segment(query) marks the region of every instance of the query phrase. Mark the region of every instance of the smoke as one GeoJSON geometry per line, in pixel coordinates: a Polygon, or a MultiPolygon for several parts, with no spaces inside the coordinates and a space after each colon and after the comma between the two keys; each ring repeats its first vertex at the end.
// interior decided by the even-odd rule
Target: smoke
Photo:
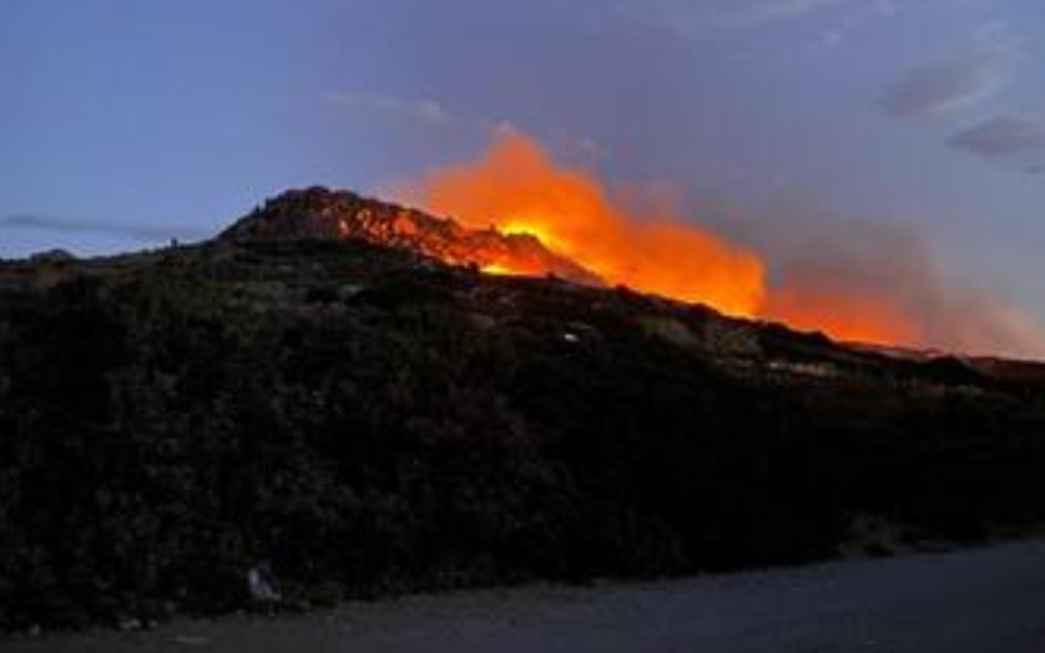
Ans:
{"type": "Polygon", "coordinates": [[[550,248],[610,282],[687,301],[704,303],[730,314],[781,321],[799,329],[822,331],[839,340],[943,349],[961,353],[1032,357],[1045,356],[1045,339],[1037,325],[995,293],[950,282],[936,262],[926,241],[908,226],[843,220],[836,216],[802,217],[783,205],[764,217],[747,222],[747,238],[737,235],[737,224],[715,230],[684,217],[679,199],[668,189],[610,191],[593,173],[559,165],[537,141],[519,132],[500,130],[488,152],[475,161],[431,171],[395,193],[403,200],[458,219],[475,229],[492,226],[505,233],[530,233],[550,248]]]}
{"type": "Polygon", "coordinates": [[[1039,326],[995,292],[952,282],[942,270],[926,240],[919,233],[903,225],[848,221],[825,224],[807,223],[789,245],[770,252],[777,275],[765,312],[768,317],[779,319],[800,328],[830,330],[831,322],[844,312],[856,329],[848,336],[854,340],[879,340],[920,347],[937,348],[961,353],[1002,355],[1031,358],[1045,356],[1045,339],[1039,326]],[[862,337],[861,330],[886,334],[887,338],[862,337]]]}

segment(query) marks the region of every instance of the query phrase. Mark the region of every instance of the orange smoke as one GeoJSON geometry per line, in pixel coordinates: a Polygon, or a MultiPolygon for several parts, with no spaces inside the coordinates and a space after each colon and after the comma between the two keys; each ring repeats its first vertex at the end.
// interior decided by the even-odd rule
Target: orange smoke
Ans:
{"type": "MultiPolygon", "coordinates": [[[[476,163],[430,173],[406,194],[430,211],[452,216],[473,228],[493,227],[505,234],[532,234],[553,252],[568,258],[612,284],[620,284],[651,293],[710,305],[729,314],[754,317],[764,301],[764,267],[759,257],[679,219],[632,217],[613,203],[598,181],[585,172],[559,167],[535,140],[514,132],[501,133],[490,151],[476,163]]],[[[488,272],[528,272],[514,269],[510,261],[499,261],[488,272]]]]}
{"type": "MultiPolygon", "coordinates": [[[[494,228],[504,234],[529,234],[540,240],[546,248],[582,266],[606,282],[685,301],[706,304],[730,315],[778,320],[804,330],[818,330],[840,340],[885,344],[914,343],[922,335],[916,320],[885,299],[866,293],[827,292],[804,287],[767,288],[765,264],[758,254],[723,239],[666,210],[658,208],[656,216],[636,215],[614,202],[598,180],[587,172],[558,165],[537,141],[518,132],[501,131],[490,150],[476,162],[433,171],[401,193],[407,201],[416,203],[435,213],[451,216],[474,229],[494,228]]],[[[540,274],[548,271],[534,270],[532,264],[503,257],[484,267],[491,274],[540,274]]]]}
{"type": "Polygon", "coordinates": [[[917,322],[900,307],[884,298],[857,292],[828,292],[786,287],[773,290],[763,311],[764,315],[799,330],[823,332],[838,340],[874,344],[914,344],[922,342],[922,333],[917,322]]]}

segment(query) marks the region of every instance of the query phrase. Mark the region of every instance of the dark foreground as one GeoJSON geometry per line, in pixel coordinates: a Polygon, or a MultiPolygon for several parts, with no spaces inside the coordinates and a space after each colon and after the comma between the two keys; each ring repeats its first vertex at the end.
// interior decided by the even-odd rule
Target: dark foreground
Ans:
{"type": "Polygon", "coordinates": [[[835,563],[804,568],[632,585],[574,589],[538,587],[517,590],[462,593],[347,606],[331,614],[268,621],[252,618],[175,622],[149,633],[104,633],[53,639],[0,641],[4,653],[71,653],[194,650],[253,653],[347,651],[358,652],[445,651],[454,653],[536,651],[673,651],[805,653],[872,651],[935,653],[1038,653],[1045,650],[1045,542],[1011,544],[978,551],[887,560],[835,563]]]}
{"type": "Polygon", "coordinates": [[[661,578],[831,560],[841,551],[889,552],[931,541],[973,543],[1018,537],[1045,527],[1045,365],[878,352],[617,288],[594,288],[550,278],[495,277],[421,257],[414,249],[330,236],[347,224],[386,215],[389,230],[398,223],[398,209],[325,191],[290,194],[247,219],[268,239],[229,239],[103,259],[77,260],[56,254],[0,265],[0,632],[165,620],[177,614],[216,615],[257,607],[248,578],[266,568],[285,604],[316,608],[355,599],[466,588],[613,578],[661,578]],[[321,225],[326,231],[298,231],[297,223],[321,225]]]}

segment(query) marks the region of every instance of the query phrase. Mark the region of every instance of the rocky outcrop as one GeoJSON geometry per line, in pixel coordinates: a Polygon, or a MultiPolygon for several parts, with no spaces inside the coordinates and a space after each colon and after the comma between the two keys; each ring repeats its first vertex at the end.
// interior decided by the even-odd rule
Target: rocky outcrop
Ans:
{"type": "Polygon", "coordinates": [[[503,234],[492,228],[483,230],[470,229],[449,218],[437,218],[416,210],[362,197],[349,191],[313,187],[308,189],[290,191],[267,202],[224,232],[219,238],[228,241],[271,239],[336,239],[355,238],[410,251],[451,264],[489,269],[508,269],[537,276],[552,275],[570,281],[587,285],[603,285],[599,277],[572,261],[549,250],[535,236],[503,234]]]}

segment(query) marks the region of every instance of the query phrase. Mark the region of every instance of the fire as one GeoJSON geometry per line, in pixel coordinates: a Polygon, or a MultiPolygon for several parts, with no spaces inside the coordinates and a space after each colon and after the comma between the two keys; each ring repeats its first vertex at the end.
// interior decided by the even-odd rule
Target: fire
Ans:
{"type": "Polygon", "coordinates": [[[497,264],[490,264],[482,267],[481,271],[486,274],[495,275],[507,275],[516,274],[517,272],[507,267],[497,264]]]}
{"type": "MultiPolygon", "coordinates": [[[[431,172],[402,192],[403,198],[436,213],[452,216],[473,230],[493,229],[502,234],[537,238],[546,249],[573,262],[605,282],[694,303],[703,303],[731,315],[782,321],[800,329],[822,331],[837,339],[884,344],[915,343],[922,335],[916,320],[884,299],[866,294],[829,293],[798,287],[771,288],[767,282],[766,265],[757,253],[724,239],[675,214],[670,208],[658,207],[652,215],[636,215],[614,200],[594,175],[557,164],[536,140],[516,132],[501,132],[490,150],[477,161],[431,172]]],[[[549,273],[531,258],[515,258],[508,251],[480,266],[485,273],[532,275],[549,273]]]]}
{"type": "Polygon", "coordinates": [[[902,309],[883,298],[863,293],[820,292],[798,288],[782,288],[773,291],[763,312],[774,319],[785,323],[796,329],[823,332],[838,340],[884,345],[921,343],[923,335],[917,322],[902,309]]]}
{"type": "MultiPolygon", "coordinates": [[[[596,179],[584,172],[558,166],[535,140],[517,133],[501,133],[490,152],[474,164],[433,172],[406,193],[410,198],[433,212],[451,215],[473,228],[492,227],[505,234],[532,235],[555,253],[568,258],[607,282],[692,302],[702,302],[734,315],[755,316],[765,299],[764,268],[759,256],[672,216],[659,217],[633,216],[615,204],[596,179]]],[[[533,273],[506,260],[498,260],[486,269],[504,273],[533,273]]]]}

